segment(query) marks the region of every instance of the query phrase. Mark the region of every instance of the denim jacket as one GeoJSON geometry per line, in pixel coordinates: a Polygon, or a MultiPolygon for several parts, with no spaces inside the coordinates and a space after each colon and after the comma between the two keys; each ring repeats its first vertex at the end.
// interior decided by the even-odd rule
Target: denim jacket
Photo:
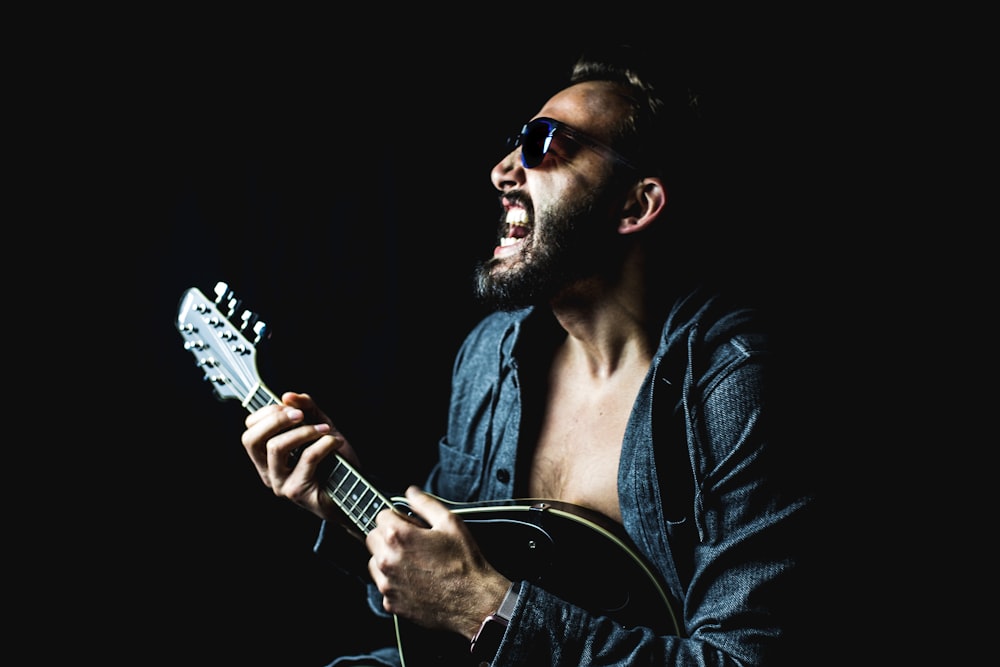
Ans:
{"type": "MultiPolygon", "coordinates": [[[[803,445],[775,432],[772,411],[779,408],[775,382],[774,356],[755,310],[726,305],[720,297],[697,290],[674,302],[665,321],[655,357],[635,402],[622,445],[618,476],[620,509],[626,533],[649,564],[671,601],[681,631],[658,635],[649,627],[626,627],[607,616],[591,614],[530,581],[523,581],[514,611],[493,665],[752,665],[791,664],[789,630],[804,611],[804,590],[797,579],[806,545],[804,516],[812,501],[809,488],[799,489],[796,464],[803,445]]],[[[547,369],[548,352],[561,333],[548,310],[525,309],[491,314],[481,321],[465,340],[455,360],[447,435],[439,442],[439,458],[424,489],[456,503],[524,497],[526,482],[520,444],[535,437],[532,392],[538,392],[547,369]]],[[[377,591],[372,588],[371,608],[379,610],[377,591]]]]}

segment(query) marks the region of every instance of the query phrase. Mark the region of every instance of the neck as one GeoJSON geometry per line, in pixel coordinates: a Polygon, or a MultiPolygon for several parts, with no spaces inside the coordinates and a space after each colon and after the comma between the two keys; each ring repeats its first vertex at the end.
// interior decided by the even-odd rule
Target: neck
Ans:
{"type": "Polygon", "coordinates": [[[635,275],[626,275],[624,280],[612,286],[597,277],[577,283],[571,290],[566,290],[550,304],[555,318],[568,335],[560,353],[566,361],[574,359],[584,364],[595,377],[609,377],[621,368],[637,363],[648,365],[656,348],[660,328],[659,323],[650,322],[650,312],[645,301],[645,291],[635,275]]]}

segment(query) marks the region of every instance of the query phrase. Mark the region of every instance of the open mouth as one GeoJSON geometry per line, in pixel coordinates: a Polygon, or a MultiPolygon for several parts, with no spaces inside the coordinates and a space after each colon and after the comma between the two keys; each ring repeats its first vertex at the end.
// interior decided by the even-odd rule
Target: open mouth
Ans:
{"type": "Polygon", "coordinates": [[[500,244],[493,255],[505,255],[513,253],[530,233],[531,230],[527,212],[524,208],[513,207],[506,210],[505,227],[501,232],[500,244]]]}

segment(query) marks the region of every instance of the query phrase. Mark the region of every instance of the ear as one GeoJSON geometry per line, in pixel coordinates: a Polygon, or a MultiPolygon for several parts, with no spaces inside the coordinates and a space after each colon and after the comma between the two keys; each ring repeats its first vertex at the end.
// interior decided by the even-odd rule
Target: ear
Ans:
{"type": "Polygon", "coordinates": [[[628,234],[644,229],[658,218],[666,203],[667,194],[660,178],[649,177],[641,180],[632,187],[627,196],[623,209],[623,215],[618,228],[619,233],[628,234]]]}

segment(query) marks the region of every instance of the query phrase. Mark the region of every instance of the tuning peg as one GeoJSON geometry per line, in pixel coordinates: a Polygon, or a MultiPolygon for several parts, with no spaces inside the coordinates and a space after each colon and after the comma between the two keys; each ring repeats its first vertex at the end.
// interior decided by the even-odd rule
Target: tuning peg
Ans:
{"type": "Polygon", "coordinates": [[[253,326],[253,330],[256,335],[253,341],[255,345],[265,338],[265,334],[269,334],[267,326],[263,321],[257,321],[253,326]]]}
{"type": "Polygon", "coordinates": [[[225,315],[232,320],[234,314],[241,308],[243,301],[234,297],[229,299],[228,304],[228,311],[225,315]]]}
{"type": "Polygon", "coordinates": [[[220,281],[216,283],[215,290],[216,298],[215,302],[218,304],[222,303],[224,299],[230,298],[233,294],[229,288],[228,284],[220,281]]]}
{"type": "Polygon", "coordinates": [[[256,314],[249,310],[244,310],[241,317],[242,324],[240,326],[241,331],[246,332],[257,322],[259,318],[256,314]]]}

